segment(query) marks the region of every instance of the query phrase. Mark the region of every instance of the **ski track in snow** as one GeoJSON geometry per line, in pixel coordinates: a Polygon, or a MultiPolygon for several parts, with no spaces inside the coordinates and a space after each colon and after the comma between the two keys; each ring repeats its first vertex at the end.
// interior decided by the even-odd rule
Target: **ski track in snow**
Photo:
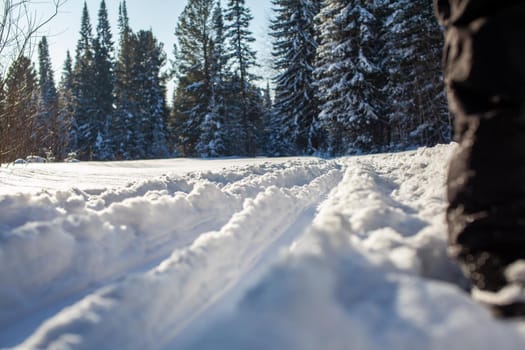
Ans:
{"type": "Polygon", "coordinates": [[[172,161],[95,163],[81,164],[76,172],[71,165],[0,168],[0,233],[0,346],[24,349],[456,349],[525,349],[525,328],[521,322],[506,323],[493,319],[485,308],[473,302],[464,290],[468,287],[457,266],[446,255],[444,180],[452,144],[409,152],[323,160],[312,158],[235,160],[204,162],[172,161]],[[16,195],[12,189],[25,177],[33,180],[16,195]]]}
{"type": "MultiPolygon", "coordinates": [[[[183,177],[164,176],[157,179],[138,181],[122,188],[99,190],[86,190],[74,189],[55,192],[25,193],[4,196],[0,200],[0,219],[2,235],[0,280],[10,282],[0,285],[0,327],[7,327],[13,334],[24,333],[15,326],[39,311],[66,298],[77,295],[83,297],[69,309],[77,309],[90,300],[97,300],[110,291],[126,290],[132,301],[122,300],[114,304],[117,309],[130,315],[143,312],[140,307],[154,311],[151,299],[153,285],[159,285],[153,294],[159,303],[157,312],[163,313],[179,284],[185,288],[177,298],[193,298],[193,301],[180,303],[182,308],[189,304],[190,310],[179,313],[173,321],[173,314],[160,317],[163,321],[178,326],[229,283],[243,267],[247,267],[262,254],[264,247],[282,234],[282,230],[304,211],[320,202],[341,175],[336,162],[322,162],[286,161],[234,168],[217,173],[210,171],[193,173],[183,177]],[[199,281],[209,279],[216,273],[225,276],[223,280],[216,279],[218,291],[208,291],[198,300],[194,290],[199,288],[199,281]],[[225,254],[224,246],[232,247],[232,251],[224,256],[225,266],[216,266],[219,270],[211,271],[213,254],[225,254]],[[142,273],[138,271],[157,261],[155,269],[142,273]],[[132,297],[134,292],[148,297],[141,302],[132,297]],[[243,232],[252,231],[252,227],[261,227],[248,237],[243,237],[243,232]],[[185,264],[191,264],[184,277],[181,271],[185,264]],[[243,254],[230,261],[228,255],[243,254]],[[160,299],[164,292],[168,292],[167,300],[160,299]],[[191,282],[181,282],[191,274],[191,282]]],[[[140,334],[148,327],[137,323],[136,336],[143,339],[139,342],[126,334],[122,340],[123,348],[156,342],[162,334],[156,329],[148,340],[140,334]]],[[[33,345],[23,345],[38,348],[45,348],[60,340],[52,339],[33,345]]],[[[109,319],[112,323],[116,311],[108,308],[109,319]]],[[[145,319],[145,323],[151,323],[153,319],[145,319]]],[[[102,325],[97,323],[97,331],[102,325]]]]}

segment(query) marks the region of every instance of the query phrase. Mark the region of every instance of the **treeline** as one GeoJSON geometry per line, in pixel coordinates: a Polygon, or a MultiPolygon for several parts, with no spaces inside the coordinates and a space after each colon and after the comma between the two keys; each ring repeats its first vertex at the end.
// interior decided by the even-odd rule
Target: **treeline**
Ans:
{"type": "Polygon", "coordinates": [[[218,0],[189,0],[175,28],[177,43],[172,64],[168,69],[165,51],[151,31],[133,31],[130,27],[125,0],[119,7],[118,43],[114,43],[104,0],[101,0],[94,35],[86,3],[82,12],[80,37],[73,58],[67,54],[60,82],[56,86],[46,38],[42,38],[38,47],[38,72],[29,58],[23,56],[14,62],[0,85],[0,163],[36,153],[63,159],[73,151],[79,159],[91,160],[138,159],[177,156],[197,157],[312,154],[332,155],[393,150],[450,141],[450,123],[441,78],[440,58],[442,34],[433,17],[430,1],[416,0],[272,0],[274,15],[270,26],[276,75],[273,79],[273,90],[260,88],[262,78],[253,73],[258,64],[252,45],[255,40],[249,28],[252,15],[243,0],[228,0],[223,8],[218,0]],[[175,79],[172,108],[166,103],[166,85],[169,79],[175,79]]]}
{"type": "Polygon", "coordinates": [[[433,16],[431,0],[272,0],[276,15],[271,24],[274,47],[275,65],[279,73],[275,79],[275,98],[271,125],[275,126],[271,136],[274,152],[283,154],[294,153],[321,153],[334,155],[395,150],[450,141],[450,121],[441,75],[442,34],[433,16]]]}
{"type": "Polygon", "coordinates": [[[0,153],[4,162],[34,154],[63,159],[70,153],[83,160],[103,160],[165,157],[171,154],[167,141],[168,131],[166,127],[169,111],[166,102],[166,78],[160,73],[167,60],[162,46],[150,31],[133,32],[130,27],[125,1],[119,7],[119,37],[117,55],[110,27],[106,5],[102,0],[99,8],[97,25],[94,34],[86,3],[82,11],[80,35],[73,59],[68,51],[59,85],[55,84],[47,41],[44,36],[38,46],[38,73],[28,57],[21,57],[12,64],[2,85],[3,96],[0,124],[0,153]]]}

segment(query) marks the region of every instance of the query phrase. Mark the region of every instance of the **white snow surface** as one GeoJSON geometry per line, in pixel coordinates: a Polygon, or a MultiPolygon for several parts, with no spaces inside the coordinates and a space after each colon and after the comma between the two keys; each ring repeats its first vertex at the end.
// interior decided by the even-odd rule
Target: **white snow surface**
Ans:
{"type": "Polygon", "coordinates": [[[0,348],[33,349],[475,349],[525,349],[525,322],[495,320],[484,306],[473,301],[457,265],[447,257],[444,185],[448,160],[455,145],[444,145],[407,152],[332,159],[304,158],[196,160],[182,159],[128,162],[32,163],[0,166],[0,348]]]}

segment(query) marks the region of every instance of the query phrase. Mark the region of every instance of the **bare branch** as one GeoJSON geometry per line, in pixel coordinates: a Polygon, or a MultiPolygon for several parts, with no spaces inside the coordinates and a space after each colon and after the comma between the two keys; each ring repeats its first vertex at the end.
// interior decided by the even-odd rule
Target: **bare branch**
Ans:
{"type": "Polygon", "coordinates": [[[41,18],[33,6],[43,3],[32,0],[3,0],[2,9],[0,13],[0,75],[4,75],[5,71],[11,62],[15,61],[23,55],[30,55],[35,40],[38,36],[38,33],[58,15],[59,8],[69,0],[51,0],[47,2],[50,6],[50,13],[45,17],[41,18]]]}

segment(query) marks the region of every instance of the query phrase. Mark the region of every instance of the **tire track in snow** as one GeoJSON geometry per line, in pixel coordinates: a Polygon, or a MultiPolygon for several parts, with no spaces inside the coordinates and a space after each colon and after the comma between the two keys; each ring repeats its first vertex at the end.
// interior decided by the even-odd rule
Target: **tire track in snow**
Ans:
{"type": "Polygon", "coordinates": [[[452,283],[467,289],[467,283],[456,264],[448,257],[447,250],[445,219],[444,215],[447,203],[443,189],[446,181],[446,169],[451,150],[445,146],[437,146],[431,149],[423,147],[415,151],[369,156],[363,167],[373,179],[378,192],[382,195],[379,204],[369,206],[369,212],[358,215],[352,219],[354,225],[367,234],[361,238],[367,248],[385,255],[389,255],[400,268],[407,266],[418,266],[413,272],[423,277],[452,283]],[[441,161],[436,161],[435,151],[443,152],[441,161]],[[412,262],[407,264],[406,256],[412,256],[412,262]],[[437,182],[443,184],[443,187],[432,185],[437,182]]]}
{"type": "MultiPolygon", "coordinates": [[[[190,247],[177,251],[153,270],[110,285],[92,294],[45,322],[21,347],[26,348],[44,348],[52,345],[68,348],[90,349],[108,345],[109,338],[113,348],[139,349],[153,347],[158,348],[170,342],[184,326],[232,287],[258,260],[277,239],[287,232],[288,228],[301,218],[305,210],[317,206],[331,189],[340,181],[342,171],[325,169],[317,172],[321,175],[308,181],[302,186],[283,187],[267,186],[253,198],[245,200],[242,208],[218,231],[201,235],[190,247]],[[126,329],[119,328],[119,320],[128,319],[126,329]]],[[[299,182],[289,179],[291,184],[299,182]]]]}
{"type": "Polygon", "coordinates": [[[466,281],[457,265],[447,254],[447,238],[444,214],[446,206],[444,186],[435,186],[436,181],[444,184],[446,176],[444,164],[448,164],[451,149],[446,146],[436,146],[430,151],[426,148],[421,148],[415,151],[398,153],[345,158],[341,160],[346,169],[343,179],[331,194],[329,200],[322,204],[319,215],[314,219],[311,231],[294,244],[294,249],[299,252],[316,252],[322,250],[324,245],[346,246],[351,241],[352,248],[370,255],[386,258],[397,270],[410,275],[452,283],[462,288],[467,286],[466,281]],[[436,162],[436,152],[441,154],[442,162],[436,162]]]}
{"type": "MultiPolygon", "coordinates": [[[[112,204],[104,210],[94,211],[85,207],[81,198],[74,198],[75,204],[71,204],[66,213],[57,212],[55,217],[23,224],[3,233],[0,260],[0,280],[9,282],[0,285],[0,324],[8,324],[43,307],[94,286],[120,277],[130,271],[169,255],[175,248],[185,246],[201,233],[222,226],[242,204],[242,200],[221,191],[210,183],[197,184],[189,194],[180,193],[170,196],[162,195],[153,199],[153,195],[126,199],[112,204]],[[177,220],[170,218],[173,212],[178,213],[177,220]],[[202,214],[208,211],[215,214],[209,216],[202,214]],[[30,273],[39,270],[38,274],[30,273]]],[[[45,208],[50,208],[48,199],[32,207],[36,212],[43,203],[45,208]]],[[[31,199],[26,203],[15,201],[20,205],[30,204],[31,199]]]]}
{"type": "Polygon", "coordinates": [[[341,160],[348,166],[343,178],[322,204],[309,230],[296,241],[288,252],[244,294],[231,313],[212,322],[189,337],[188,342],[177,349],[316,349],[441,349],[490,348],[523,349],[523,334],[508,325],[492,319],[486,310],[472,302],[469,297],[453,285],[428,279],[421,264],[421,254],[428,248],[427,258],[438,266],[450,259],[439,255],[446,251],[441,243],[446,236],[441,215],[431,220],[426,214],[444,207],[443,187],[435,179],[444,175],[443,163],[437,161],[448,153],[448,148],[437,147],[432,150],[435,164],[429,164],[419,173],[417,167],[426,162],[421,150],[416,151],[417,157],[393,157],[401,171],[386,167],[390,159],[388,155],[356,157],[341,160]],[[410,191],[424,176],[435,181],[421,182],[415,192],[410,191]],[[426,205],[417,198],[433,199],[434,194],[440,194],[426,205]],[[392,219],[393,226],[389,226],[385,216],[392,219]],[[421,221],[427,225],[418,231],[421,221]],[[434,237],[436,244],[428,243],[434,237]],[[432,167],[441,167],[438,172],[432,167]]]}

